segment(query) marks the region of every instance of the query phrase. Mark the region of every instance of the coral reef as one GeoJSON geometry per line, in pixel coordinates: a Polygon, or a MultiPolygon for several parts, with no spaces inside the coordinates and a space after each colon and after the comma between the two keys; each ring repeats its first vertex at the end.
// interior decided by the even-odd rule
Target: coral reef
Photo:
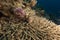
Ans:
{"type": "MultiPolygon", "coordinates": [[[[0,8],[0,11],[1,12],[0,15],[6,15],[3,17],[0,18],[0,40],[60,40],[60,26],[57,25],[51,21],[43,17],[42,15],[39,16],[38,17],[39,13],[43,13],[44,14],[44,12],[42,12],[43,10],[39,12],[37,11],[32,9],[31,7],[33,6],[30,5],[31,4],[33,5],[32,3],[33,3],[33,0],[29,0],[29,1],[32,1],[32,3],[28,3],[28,2],[26,2],[24,3],[24,0],[5,0],[5,1],[4,0],[0,0],[0,3],[3,8],[0,8]],[[38,15],[35,14],[38,13],[38,15]],[[29,4],[28,6],[27,4],[29,4]],[[6,18],[5,16],[7,16],[6,18]],[[8,5],[8,4],[10,4],[8,5]],[[27,6],[26,6],[27,5],[27,6]],[[25,6],[26,6],[26,7],[25,6]],[[9,16],[9,17],[8,17],[9,16]]],[[[35,6],[35,3],[34,3],[35,6]]],[[[26,0],[25,0],[26,1],[26,0]]],[[[28,1],[28,0],[27,1],[28,1]]],[[[35,1],[34,1],[35,2],[35,1]]]]}
{"type": "Polygon", "coordinates": [[[60,26],[59,26],[55,24],[51,21],[50,21],[45,18],[34,15],[35,16],[30,16],[29,19],[29,23],[19,20],[15,18],[16,19],[11,19],[7,20],[6,18],[1,18],[0,23],[0,40],[60,40],[60,26]],[[38,20],[37,21],[37,19],[38,19],[38,20]]]}

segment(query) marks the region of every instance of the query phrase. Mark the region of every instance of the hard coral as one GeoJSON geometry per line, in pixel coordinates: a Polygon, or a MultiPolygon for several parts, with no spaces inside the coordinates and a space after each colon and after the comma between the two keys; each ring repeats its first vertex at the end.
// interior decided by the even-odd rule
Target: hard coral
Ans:
{"type": "Polygon", "coordinates": [[[35,0],[23,0],[24,2],[23,3],[27,6],[34,7],[36,5],[37,1],[35,0]]]}
{"type": "MultiPolygon", "coordinates": [[[[47,18],[39,17],[39,16],[35,15],[35,10],[32,10],[31,7],[27,7],[24,9],[22,8],[23,2],[21,3],[21,0],[20,1],[19,0],[6,0],[4,1],[4,0],[0,0],[1,5],[2,6],[0,10],[0,12],[2,12],[2,14],[6,15],[5,14],[9,14],[10,13],[11,15],[12,11],[13,11],[13,14],[15,14],[17,16],[19,15],[20,18],[23,16],[23,20],[25,16],[25,14],[27,18],[29,18],[28,22],[29,21],[29,23],[23,22],[15,18],[14,16],[10,16],[11,19],[3,18],[0,19],[0,40],[60,40],[60,26],[56,25],[55,23],[52,22],[53,22],[46,19],[47,18]],[[9,10],[11,10],[10,12],[9,10]],[[22,4],[22,5],[19,4],[22,4]],[[11,9],[12,8],[12,9],[11,9]]],[[[24,21],[26,21],[24,20],[24,21]]],[[[1,14],[1,13],[0,13],[1,14]]],[[[9,16],[9,15],[8,16],[9,16]]]]}
{"type": "Polygon", "coordinates": [[[11,16],[11,14],[14,14],[14,9],[19,7],[22,8],[22,0],[21,1],[19,0],[0,0],[0,11],[3,15],[7,16],[11,16]]]}
{"type": "MultiPolygon", "coordinates": [[[[22,17],[25,17],[26,16],[25,13],[27,12],[25,11],[26,8],[24,9],[24,8],[22,8],[23,6],[27,7],[27,6],[32,7],[32,6],[35,6],[36,3],[36,0],[5,0],[5,1],[4,0],[0,0],[0,11],[3,15],[11,17],[12,14],[13,14],[13,16],[16,16],[22,18],[22,17]],[[28,3],[27,1],[29,1],[28,3]],[[25,3],[26,5],[24,5],[25,3]],[[27,6],[26,5],[27,5],[27,6]],[[25,11],[25,12],[24,11],[25,11]]],[[[28,12],[27,14],[29,14],[28,12]]]]}
{"type": "Polygon", "coordinates": [[[25,17],[25,13],[23,9],[19,8],[17,8],[13,11],[15,11],[15,15],[18,17],[25,17]]]}
{"type": "Polygon", "coordinates": [[[26,23],[22,22],[14,23],[13,21],[9,20],[9,22],[8,22],[4,20],[0,20],[0,40],[8,40],[6,39],[11,40],[60,40],[60,26],[59,26],[55,24],[51,21],[47,20],[46,18],[40,17],[39,17],[35,15],[36,16],[32,16],[31,15],[30,20],[31,18],[30,23],[26,23]],[[38,20],[37,21],[37,19],[38,19],[38,20]],[[32,21],[31,22],[31,20],[32,20],[32,21]]]}

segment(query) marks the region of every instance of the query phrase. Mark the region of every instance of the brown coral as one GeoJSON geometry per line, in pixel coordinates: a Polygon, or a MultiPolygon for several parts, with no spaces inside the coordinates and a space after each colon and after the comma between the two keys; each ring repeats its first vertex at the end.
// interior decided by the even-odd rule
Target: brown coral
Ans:
{"type": "Polygon", "coordinates": [[[30,18],[32,21],[30,21],[30,23],[21,22],[17,21],[18,19],[15,18],[15,19],[13,19],[8,21],[6,21],[8,19],[0,20],[0,40],[7,40],[8,39],[8,40],[60,40],[60,26],[57,25],[51,21],[50,21],[45,18],[41,17],[35,15],[35,16],[30,16],[30,18]],[[15,19],[16,19],[16,20],[15,19]],[[38,19],[38,20],[37,19],[38,19]],[[15,22],[14,22],[15,21],[15,22]]]}
{"type": "Polygon", "coordinates": [[[35,0],[23,0],[24,2],[22,3],[26,6],[33,7],[36,5],[37,1],[35,0]]]}
{"type": "Polygon", "coordinates": [[[32,7],[36,5],[37,1],[35,0],[31,0],[31,5],[32,7]]]}
{"type": "Polygon", "coordinates": [[[11,16],[11,14],[14,14],[14,9],[19,7],[22,8],[22,0],[21,1],[17,0],[18,1],[12,0],[7,0],[3,1],[5,0],[0,0],[0,4],[1,8],[0,6],[0,11],[3,15],[7,16],[11,16]]]}
{"type": "MultiPolygon", "coordinates": [[[[26,18],[29,18],[27,19],[28,22],[26,22],[26,20],[22,21],[15,17],[15,16],[10,16],[10,18],[6,18],[6,17],[0,18],[0,40],[60,40],[60,26],[59,26],[52,22],[52,21],[50,21],[47,19],[43,17],[35,15],[37,13],[35,12],[36,11],[31,9],[30,7],[26,7],[25,9],[22,10],[25,12],[25,14],[20,11],[20,8],[22,8],[22,5],[23,5],[19,0],[16,1],[16,0],[13,0],[11,1],[11,0],[6,0],[6,1],[3,0],[0,0],[0,2],[2,6],[2,9],[0,9],[0,12],[2,12],[5,15],[5,13],[8,14],[10,13],[11,14],[11,12],[9,10],[11,10],[11,7],[14,14],[14,12],[17,12],[17,10],[16,11],[14,11],[16,8],[19,8],[18,12],[21,17],[21,14],[24,14],[25,15],[26,14],[26,18]],[[20,5],[20,3],[22,4],[20,5]],[[6,2],[6,1],[8,1],[6,2]],[[3,2],[5,2],[3,3],[3,2]],[[7,2],[9,2],[7,3],[7,2]],[[19,1],[19,2],[18,1],[19,1]],[[21,14],[20,13],[21,13],[21,14]]],[[[8,16],[9,16],[9,15],[8,16]]],[[[24,18],[23,19],[24,19],[24,18]]]]}

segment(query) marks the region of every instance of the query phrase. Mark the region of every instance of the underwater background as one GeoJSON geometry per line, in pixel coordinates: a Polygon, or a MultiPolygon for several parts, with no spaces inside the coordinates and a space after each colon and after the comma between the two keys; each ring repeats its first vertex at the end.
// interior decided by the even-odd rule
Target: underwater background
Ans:
{"type": "Polygon", "coordinates": [[[50,16],[50,20],[51,19],[58,24],[60,24],[60,0],[37,0],[37,6],[38,6],[42,7],[45,11],[46,13],[44,14],[48,14],[50,16]]]}

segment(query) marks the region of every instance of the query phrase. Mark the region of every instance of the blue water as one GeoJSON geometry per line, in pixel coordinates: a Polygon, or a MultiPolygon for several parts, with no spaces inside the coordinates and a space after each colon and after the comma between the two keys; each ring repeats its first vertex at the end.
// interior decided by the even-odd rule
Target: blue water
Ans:
{"type": "Polygon", "coordinates": [[[37,5],[38,5],[43,8],[48,15],[51,15],[55,17],[53,19],[55,20],[56,17],[56,19],[60,19],[60,0],[37,0],[37,5]]]}
{"type": "Polygon", "coordinates": [[[56,15],[56,17],[59,17],[60,15],[60,0],[38,0],[37,6],[38,5],[39,5],[44,8],[44,10],[48,13],[54,15],[52,16],[56,15]]]}

